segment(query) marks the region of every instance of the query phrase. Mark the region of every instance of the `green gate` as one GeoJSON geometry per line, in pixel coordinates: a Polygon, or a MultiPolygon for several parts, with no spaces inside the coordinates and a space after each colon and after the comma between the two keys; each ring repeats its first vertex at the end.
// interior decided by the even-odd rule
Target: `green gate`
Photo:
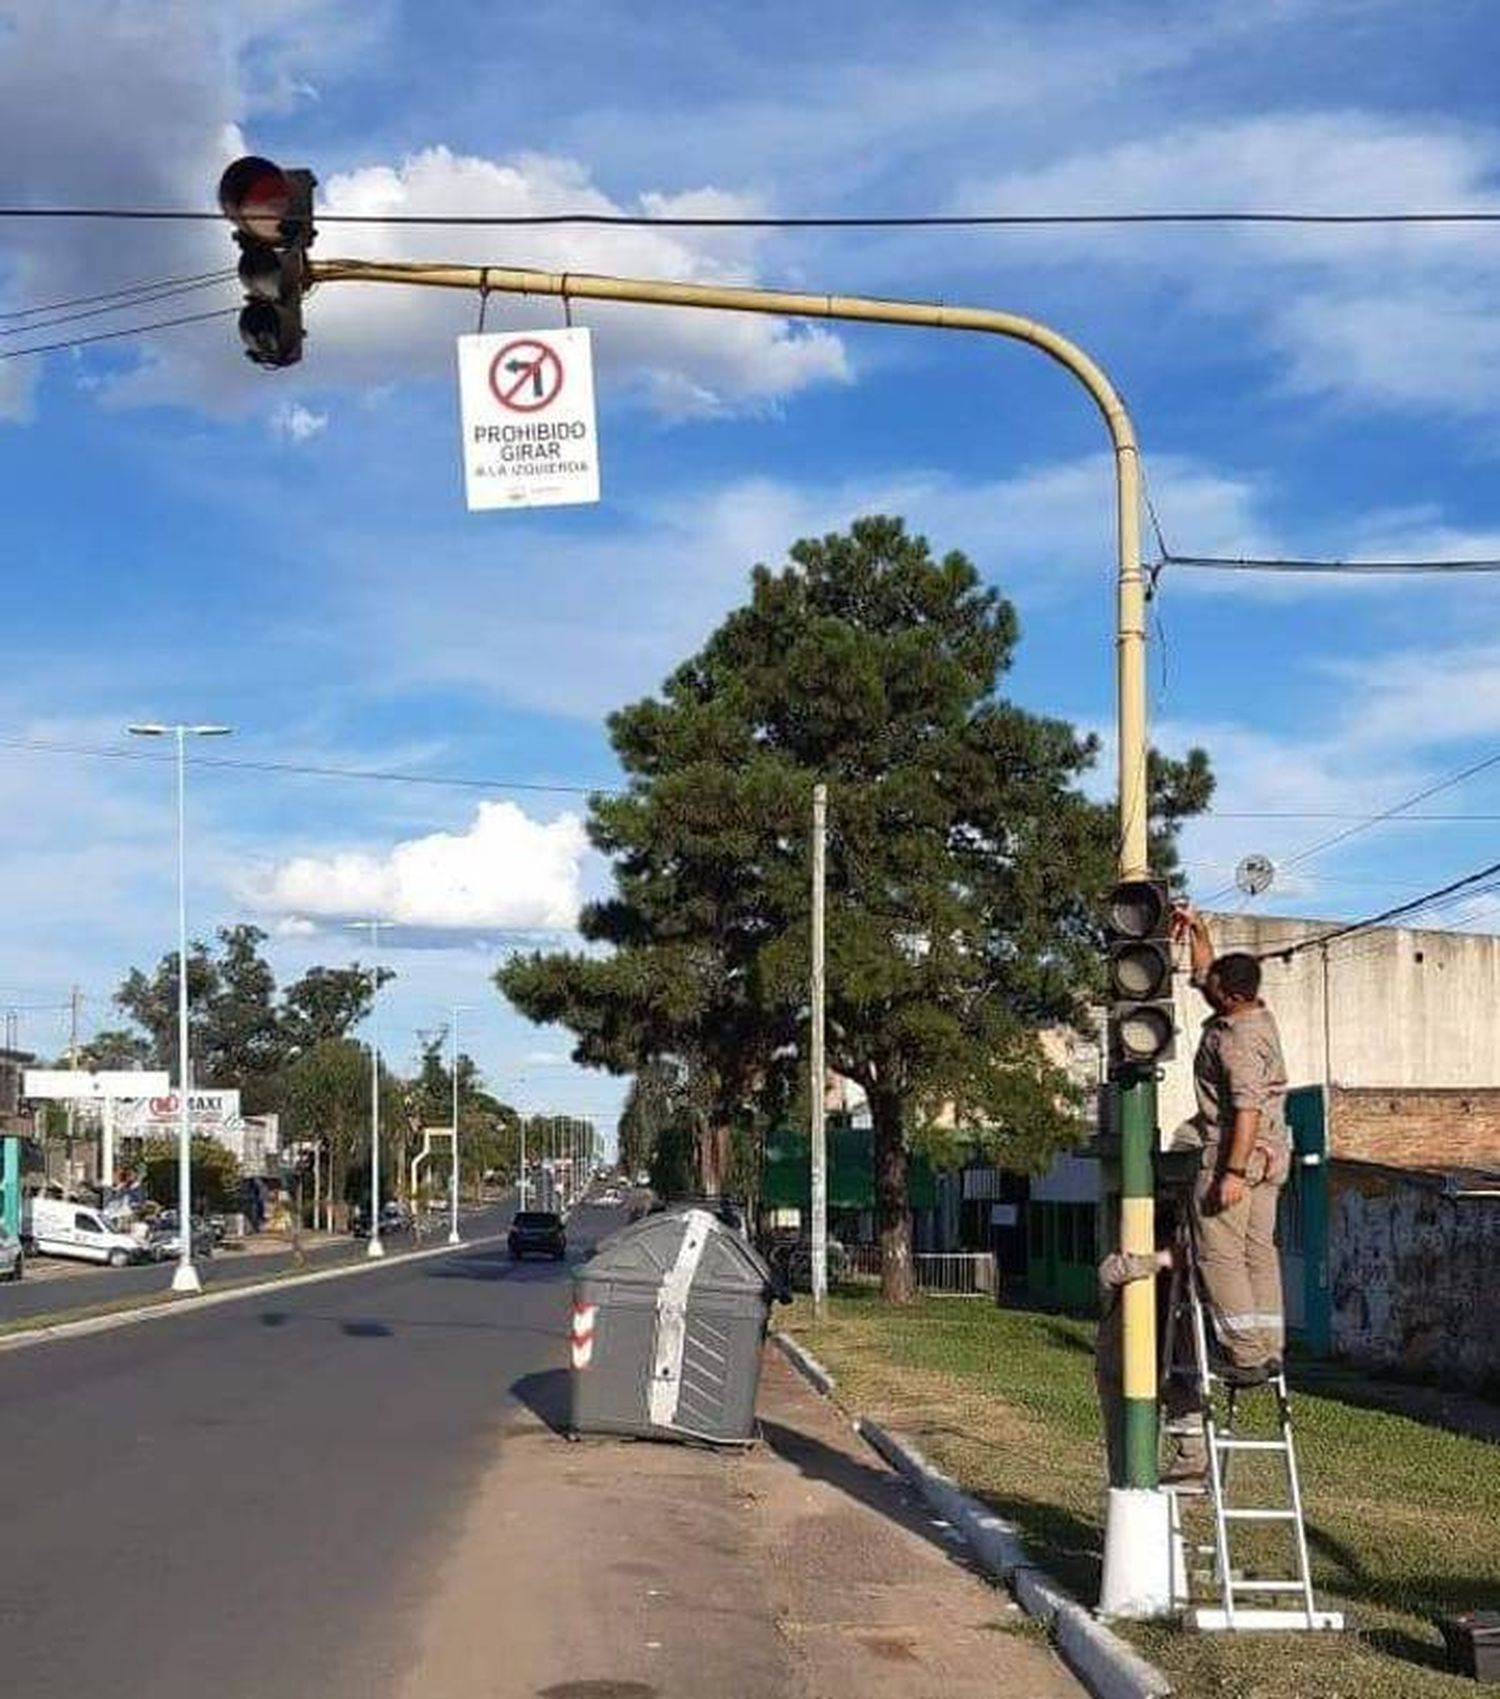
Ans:
{"type": "Polygon", "coordinates": [[[1288,1091],[1285,1114],[1294,1139],[1291,1175],[1281,1197],[1278,1223],[1288,1332],[1297,1334],[1312,1354],[1327,1355],[1331,1342],[1331,1313],[1328,1270],[1328,1189],[1326,1104],[1322,1086],[1307,1086],[1288,1091]]]}

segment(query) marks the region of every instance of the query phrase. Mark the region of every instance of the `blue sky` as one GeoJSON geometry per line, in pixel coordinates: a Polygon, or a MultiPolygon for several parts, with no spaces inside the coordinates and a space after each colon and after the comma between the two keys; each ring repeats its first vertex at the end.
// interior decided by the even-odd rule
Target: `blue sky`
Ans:
{"type": "MultiPolygon", "coordinates": [[[[613,1117],[621,1086],[563,1065],[568,1041],[514,1019],[487,980],[515,942],[559,937],[601,871],[581,846],[575,794],[507,787],[610,783],[604,713],[650,690],[741,596],[750,565],[867,510],[902,511],[941,548],[961,547],[1018,603],[1024,635],[1009,690],[1029,706],[1107,730],[1113,710],[1110,477],[1100,425],[1080,390],[1031,351],[972,338],[593,307],[605,498],[596,509],[468,515],[460,491],[453,338],[475,327],[472,299],[330,286],[309,302],[307,360],[293,373],[253,372],[226,320],[0,367],[8,664],[0,677],[1,1003],[22,1007],[22,1039],[55,1050],[71,983],[97,1026],[123,971],[168,947],[174,922],[170,769],[17,744],[118,748],[132,718],[226,719],[238,733],[214,755],[494,780],[482,788],[382,784],[201,767],[192,777],[192,921],[197,932],[245,918],[267,926],[283,974],[357,951],[341,920],[375,908],[404,917],[381,1021],[398,1057],[456,1000],[491,1083],[529,1107],[613,1117]]],[[[1088,210],[1500,208],[1500,139],[1490,78],[1500,27],[1480,0],[1422,10],[1382,0],[1285,0],[1263,5],[576,5],[565,13],[474,4],[0,0],[0,137],[17,201],[205,206],[226,160],[248,147],[317,170],[322,207],[343,211],[711,210],[800,214],[1088,210]]],[[[318,253],[445,258],[975,302],[1047,319],[1098,356],[1129,400],[1168,542],[1181,553],[1500,554],[1500,334],[1492,307],[1500,236],[1487,228],[937,232],[421,231],[325,226],[318,253]]],[[[1151,655],[1154,733],[1169,749],[1204,742],[1218,769],[1220,818],[1193,826],[1184,845],[1196,892],[1212,898],[1248,850],[1288,863],[1339,825],[1316,814],[1369,814],[1500,748],[1500,585],[1490,578],[1289,582],[1165,574],[1151,655]]],[[[230,263],[221,226],[0,226],[0,311],[230,263]]],[[[1353,917],[1494,860],[1491,823],[1384,826],[1283,870],[1267,911],[1353,917]]],[[[1500,813],[1500,766],[1430,804],[1447,812],[1500,813]]],[[[489,327],[557,325],[556,305],[498,300],[489,327]]],[[[132,317],[220,304],[212,290],[132,317]]],[[[1480,902],[1443,920],[1493,925],[1480,902]]]]}

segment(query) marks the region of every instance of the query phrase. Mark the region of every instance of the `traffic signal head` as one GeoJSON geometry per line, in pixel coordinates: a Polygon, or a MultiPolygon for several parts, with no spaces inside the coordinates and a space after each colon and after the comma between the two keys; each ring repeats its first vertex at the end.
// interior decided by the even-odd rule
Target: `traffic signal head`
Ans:
{"type": "Polygon", "coordinates": [[[1171,906],[1167,883],[1147,878],[1122,881],[1111,890],[1105,913],[1111,1061],[1118,1067],[1146,1067],[1169,1059],[1173,1052],[1175,1032],[1170,932],[1171,906]]]}
{"type": "Polygon", "coordinates": [[[302,169],[286,170],[259,156],[246,156],[228,166],[219,183],[219,207],[234,226],[241,251],[238,273],[248,298],[238,324],[248,359],[267,367],[285,367],[300,361],[303,335],[301,304],[307,281],[306,251],[313,240],[313,173],[302,169]]]}

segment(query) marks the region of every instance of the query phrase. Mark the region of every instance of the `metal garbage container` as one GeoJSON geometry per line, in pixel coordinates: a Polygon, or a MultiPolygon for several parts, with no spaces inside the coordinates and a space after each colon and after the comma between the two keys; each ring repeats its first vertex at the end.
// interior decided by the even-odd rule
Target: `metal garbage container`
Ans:
{"type": "Polygon", "coordinates": [[[705,1208],[678,1208],[647,1215],[604,1240],[576,1273],[572,1317],[572,1431],[697,1440],[717,1444],[743,1444],[752,1440],[760,1361],[771,1302],[782,1286],[769,1265],[741,1235],[705,1208]]]}

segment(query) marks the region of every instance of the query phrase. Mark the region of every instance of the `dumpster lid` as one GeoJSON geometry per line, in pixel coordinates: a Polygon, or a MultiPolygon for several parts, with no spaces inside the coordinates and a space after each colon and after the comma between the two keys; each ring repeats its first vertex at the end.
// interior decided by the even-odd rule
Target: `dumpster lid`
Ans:
{"type": "Polygon", "coordinates": [[[588,1278],[614,1278],[658,1286],[678,1263],[679,1251],[690,1227],[707,1235],[693,1278],[693,1285],[762,1292],[776,1285],[774,1273],[756,1251],[735,1231],[705,1209],[669,1209],[643,1217],[602,1241],[581,1270],[588,1278]]]}

